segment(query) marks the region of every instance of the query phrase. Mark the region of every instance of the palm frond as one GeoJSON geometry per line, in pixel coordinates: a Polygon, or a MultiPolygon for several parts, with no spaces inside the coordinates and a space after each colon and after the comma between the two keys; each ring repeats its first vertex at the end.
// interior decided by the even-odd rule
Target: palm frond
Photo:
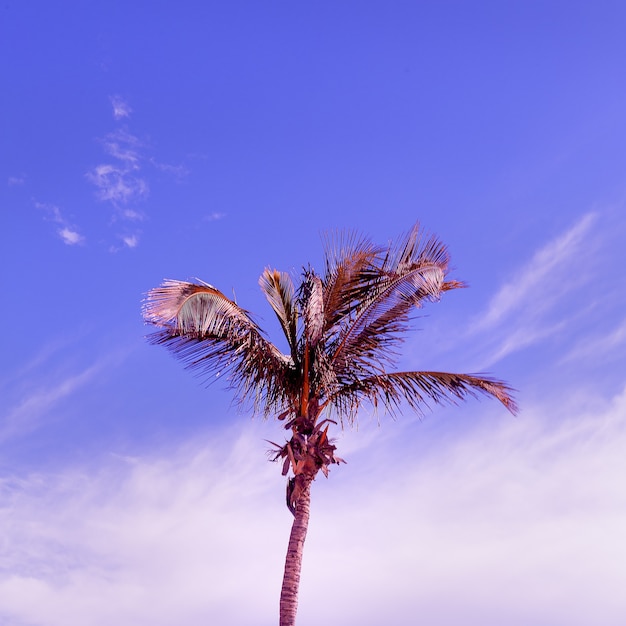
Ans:
{"type": "Polygon", "coordinates": [[[381,267],[382,272],[393,274],[403,272],[406,268],[421,264],[435,264],[447,269],[449,262],[449,255],[447,247],[439,238],[423,231],[418,221],[411,230],[395,243],[390,244],[381,267]]]}
{"type": "Polygon", "coordinates": [[[367,293],[372,283],[378,276],[376,261],[382,250],[379,246],[374,245],[369,239],[361,237],[353,233],[335,233],[334,236],[328,236],[325,242],[325,270],[323,279],[324,291],[324,331],[329,334],[345,317],[350,315],[354,309],[367,293]]]}
{"type": "Polygon", "coordinates": [[[369,297],[357,307],[354,318],[343,328],[332,358],[335,367],[342,369],[357,360],[371,360],[376,353],[377,360],[386,358],[389,354],[385,347],[395,345],[401,340],[398,333],[405,332],[412,308],[421,306],[423,300],[436,300],[442,291],[444,284],[444,270],[436,264],[428,264],[406,269],[403,273],[381,278],[376,284],[371,287],[369,297]]]}
{"type": "Polygon", "coordinates": [[[455,404],[470,397],[485,395],[499,400],[511,413],[517,414],[518,408],[513,396],[514,390],[503,381],[481,374],[459,374],[421,371],[381,374],[358,380],[343,386],[324,403],[333,407],[342,419],[353,422],[359,407],[366,401],[377,407],[380,402],[391,415],[400,409],[404,401],[413,410],[421,414],[433,404],[455,404]]]}
{"type": "Polygon", "coordinates": [[[159,287],[150,291],[144,305],[144,319],[150,324],[157,326],[159,330],[148,337],[149,341],[166,347],[190,369],[195,371],[207,380],[226,379],[229,385],[237,390],[240,401],[253,400],[255,409],[266,413],[283,410],[289,406],[295,384],[294,375],[294,366],[291,358],[283,354],[263,336],[260,329],[247,312],[211,285],[168,280],[159,287]]]}
{"type": "Polygon", "coordinates": [[[356,303],[350,310],[350,315],[343,318],[334,346],[331,360],[340,378],[343,371],[361,367],[360,377],[380,371],[383,363],[394,362],[396,354],[395,349],[401,339],[401,335],[408,330],[408,324],[415,308],[421,308],[426,301],[437,301],[443,292],[465,286],[460,281],[446,280],[449,258],[446,246],[437,238],[423,233],[417,223],[410,232],[395,243],[391,243],[383,254],[379,252],[368,259],[368,265],[362,268],[363,274],[359,282],[360,289],[356,303]]]}
{"type": "Polygon", "coordinates": [[[324,328],[324,310],[323,287],[321,279],[311,270],[304,271],[301,299],[304,315],[304,330],[306,343],[309,349],[314,350],[321,339],[324,328]]]}
{"type": "Polygon", "coordinates": [[[298,345],[297,328],[299,311],[295,297],[295,290],[289,273],[266,269],[259,279],[259,284],[278,319],[287,340],[294,362],[298,361],[297,343],[298,345]]]}

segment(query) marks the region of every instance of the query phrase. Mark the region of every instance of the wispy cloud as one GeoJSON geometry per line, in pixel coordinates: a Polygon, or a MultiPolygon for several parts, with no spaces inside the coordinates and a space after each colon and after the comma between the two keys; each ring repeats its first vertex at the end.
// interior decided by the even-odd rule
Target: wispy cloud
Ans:
{"type": "Polygon", "coordinates": [[[131,235],[129,236],[124,236],[123,235],[122,240],[125,246],[129,248],[134,248],[138,245],[139,241],[139,239],[137,235],[131,235]]]}
{"type": "Polygon", "coordinates": [[[124,119],[129,117],[132,112],[132,108],[130,106],[121,96],[115,95],[110,98],[111,103],[113,110],[113,115],[116,120],[124,119]]]}
{"type": "Polygon", "coordinates": [[[57,225],[57,234],[66,245],[77,245],[85,243],[85,238],[76,227],[71,224],[64,216],[61,211],[56,205],[45,203],[35,202],[35,207],[40,210],[44,211],[48,219],[57,225]]]}
{"type": "Polygon", "coordinates": [[[78,232],[67,227],[64,227],[59,230],[59,235],[64,242],[68,245],[74,245],[79,244],[84,242],[84,237],[78,232]]]}
{"type": "Polygon", "coordinates": [[[262,615],[272,616],[281,570],[280,558],[272,563],[273,540],[288,533],[288,515],[278,506],[261,517],[256,507],[270,498],[274,487],[280,493],[281,478],[259,453],[259,438],[225,436],[213,441],[211,448],[191,444],[150,457],[138,458],[116,457],[99,470],[88,468],[3,482],[2,504],[12,507],[12,518],[0,518],[0,531],[10,533],[10,543],[3,543],[0,585],[0,619],[23,620],[45,626],[97,625],[114,622],[131,623],[148,619],[157,625],[182,621],[189,624],[206,623],[206,617],[229,613],[220,624],[248,623],[249,607],[237,601],[243,580],[252,584],[249,598],[262,615]],[[248,549],[258,556],[235,575],[248,549]],[[257,520],[252,529],[250,525],[253,515],[257,520]]]}
{"type": "Polygon", "coordinates": [[[137,247],[140,242],[140,238],[138,233],[133,234],[122,234],[118,235],[118,239],[122,244],[114,244],[109,247],[109,252],[116,253],[123,249],[133,249],[137,247]]]}
{"type": "Polygon", "coordinates": [[[600,333],[595,333],[588,336],[577,342],[575,346],[562,358],[561,362],[577,360],[579,361],[591,358],[596,362],[601,362],[605,363],[613,356],[623,356],[624,350],[624,346],[626,346],[626,318],[618,326],[600,333]]]}
{"type": "Polygon", "coordinates": [[[133,167],[131,168],[110,164],[101,164],[92,169],[87,175],[90,182],[95,185],[98,190],[98,196],[100,200],[111,202],[116,206],[144,198],[148,195],[149,189],[147,182],[135,174],[137,168],[133,167]]]}
{"type": "Polygon", "coordinates": [[[489,354],[482,357],[481,368],[490,366],[501,358],[550,336],[564,328],[573,312],[558,308],[575,290],[579,290],[591,277],[590,255],[595,249],[590,243],[592,230],[597,218],[596,213],[588,213],[581,218],[569,229],[539,249],[527,264],[502,286],[491,300],[485,311],[478,316],[470,326],[469,336],[480,335],[485,339],[480,341],[489,350],[489,354]]]}
{"type": "Polygon", "coordinates": [[[226,217],[226,214],[221,212],[213,212],[203,217],[204,221],[217,221],[222,219],[226,217]]]}
{"type": "MultiPolygon", "coordinates": [[[[171,165],[157,160],[149,154],[151,148],[128,128],[127,121],[133,110],[121,96],[110,97],[114,118],[119,123],[113,131],[98,139],[104,153],[102,161],[88,169],[84,175],[86,179],[95,189],[95,195],[98,200],[108,205],[112,213],[110,223],[120,229],[115,234],[115,239],[123,241],[123,248],[136,248],[140,241],[140,232],[132,232],[132,224],[146,219],[146,215],[140,206],[150,195],[150,178],[156,171],[179,180],[187,175],[187,169],[182,165],[171,165]]],[[[51,204],[38,204],[39,208],[45,209],[50,220],[58,223],[57,234],[66,245],[76,245],[85,243],[85,238],[77,227],[68,221],[58,207],[51,204]]],[[[7,181],[9,186],[22,185],[25,181],[25,177],[11,176],[7,181]]],[[[109,245],[109,250],[116,251],[122,248],[116,245],[109,245]]],[[[215,213],[212,219],[219,219],[222,215],[215,213]]]]}
{"type": "MultiPolygon", "coordinates": [[[[86,178],[95,188],[96,196],[100,201],[108,204],[112,210],[112,224],[124,223],[120,230],[129,229],[128,222],[135,222],[145,219],[146,215],[139,207],[150,195],[150,177],[157,171],[179,180],[188,174],[187,169],[182,165],[170,165],[154,158],[150,153],[150,147],[129,129],[128,119],[132,111],[127,101],[118,95],[110,97],[113,110],[113,116],[118,123],[117,128],[98,140],[102,146],[106,158],[89,169],[85,174],[86,178]]],[[[139,242],[139,233],[133,232],[129,235],[118,232],[114,235],[118,240],[122,240],[125,248],[135,248],[139,242]]],[[[118,245],[110,245],[109,250],[113,252],[120,250],[118,245]]]]}
{"type": "Polygon", "coordinates": [[[561,288],[556,288],[563,277],[563,273],[570,271],[569,261],[579,254],[581,246],[596,217],[593,212],[585,215],[570,229],[537,251],[529,263],[498,291],[491,301],[486,312],[476,322],[473,329],[480,330],[492,327],[501,322],[507,317],[522,310],[534,309],[538,306],[542,309],[549,307],[562,292],[561,288]]]}
{"type": "MultiPolygon", "coordinates": [[[[138,138],[125,130],[119,130],[106,136],[102,142],[106,154],[114,159],[114,163],[106,163],[98,165],[87,173],[87,179],[98,189],[98,199],[111,203],[117,210],[124,205],[142,200],[149,195],[149,185],[145,178],[140,175],[143,158],[141,152],[142,144],[138,138]]],[[[123,218],[127,215],[124,209],[121,213],[123,218]]],[[[138,215],[138,211],[133,211],[133,215],[138,215]]]]}
{"type": "Polygon", "coordinates": [[[178,180],[182,179],[188,175],[189,171],[185,166],[181,165],[173,165],[157,161],[151,157],[150,163],[158,170],[174,176],[178,180]]]}
{"type": "Polygon", "coordinates": [[[133,349],[132,344],[109,346],[106,351],[92,356],[89,361],[81,362],[67,358],[73,349],[84,343],[89,333],[87,328],[78,326],[70,336],[57,337],[41,346],[39,352],[22,364],[16,361],[10,376],[6,376],[0,383],[0,443],[4,443],[34,432],[44,425],[49,426],[53,415],[60,404],[76,398],[81,390],[93,384],[101,384],[103,373],[117,370],[133,349]]]}
{"type": "MultiPolygon", "coordinates": [[[[347,464],[314,484],[311,525],[305,551],[299,622],[305,626],[322,623],[331,614],[338,623],[414,625],[416,613],[427,623],[442,626],[465,624],[525,626],[539,622],[557,626],[588,626],[590,614],[602,626],[621,626],[626,604],[621,582],[626,574],[626,547],[621,539],[626,521],[626,456],[626,391],[592,410],[530,406],[522,419],[507,418],[456,437],[436,438],[424,423],[385,424],[396,432],[381,447],[373,435],[369,446],[353,448],[347,464]]],[[[112,623],[149,623],[158,626],[179,622],[194,626],[209,622],[227,626],[275,623],[283,560],[291,519],[282,501],[283,481],[277,466],[263,462],[261,448],[266,425],[256,422],[206,438],[139,457],[117,457],[102,465],[3,479],[0,498],[12,515],[0,518],[1,536],[0,614],[10,623],[35,623],[41,626],[102,626],[112,623]]]]}
{"type": "MultiPolygon", "coordinates": [[[[119,127],[100,140],[108,160],[91,168],[86,174],[87,180],[95,186],[98,200],[109,204],[113,209],[113,222],[136,222],[145,219],[144,213],[137,208],[137,204],[149,197],[150,189],[147,177],[144,172],[145,157],[144,152],[145,147],[140,139],[125,127],[119,127]]],[[[129,117],[132,109],[120,96],[112,96],[111,100],[115,119],[119,121],[129,117]]],[[[122,241],[126,249],[138,246],[139,238],[137,233],[125,234],[118,233],[116,237],[122,241]]],[[[108,250],[115,252],[119,251],[119,246],[111,245],[108,250]]]]}
{"type": "Polygon", "coordinates": [[[94,364],[75,373],[62,377],[56,377],[52,380],[33,386],[19,403],[9,408],[0,422],[0,442],[4,442],[10,439],[30,433],[38,428],[51,409],[64,399],[70,396],[91,381],[100,370],[102,364],[94,364]]]}
{"type": "Polygon", "coordinates": [[[23,185],[26,181],[26,177],[23,175],[19,176],[9,176],[9,177],[7,181],[8,186],[19,186],[23,185]]]}
{"type": "Polygon", "coordinates": [[[102,143],[107,154],[121,161],[130,167],[137,166],[140,160],[140,156],[139,151],[142,146],[139,139],[124,129],[120,129],[106,136],[102,143]]]}

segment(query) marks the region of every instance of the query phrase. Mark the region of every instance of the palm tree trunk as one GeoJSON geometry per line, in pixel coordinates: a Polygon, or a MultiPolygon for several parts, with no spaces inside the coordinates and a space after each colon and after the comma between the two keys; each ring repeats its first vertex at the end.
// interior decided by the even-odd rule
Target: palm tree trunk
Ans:
{"type": "Polygon", "coordinates": [[[311,478],[306,481],[296,505],[294,519],[292,526],[285,563],[285,568],[280,600],[280,626],[295,626],[303,549],[308,527],[310,508],[310,498],[311,478]]]}

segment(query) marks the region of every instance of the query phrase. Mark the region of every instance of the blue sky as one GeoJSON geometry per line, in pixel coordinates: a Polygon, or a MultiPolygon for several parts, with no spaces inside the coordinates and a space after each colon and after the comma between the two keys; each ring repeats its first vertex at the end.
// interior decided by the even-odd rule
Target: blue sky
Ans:
{"type": "Polygon", "coordinates": [[[145,343],[140,307],[144,293],[165,278],[200,278],[235,296],[274,337],[278,328],[256,282],[266,265],[293,272],[321,262],[321,233],[349,227],[385,244],[419,221],[449,244],[456,276],[471,285],[428,307],[407,341],[399,368],[492,372],[519,389],[520,416],[514,417],[489,400],[392,420],[363,411],[358,430],[338,434],[339,454],[349,462],[315,483],[302,580],[299,625],[311,626],[331,617],[342,624],[410,626],[419,619],[431,626],[589,626],[618,626],[624,615],[626,492],[626,299],[623,274],[626,258],[626,9],[621,2],[293,2],[11,2],[0,7],[0,63],[4,88],[0,103],[0,237],[3,340],[0,361],[0,621],[9,626],[100,626],[105,624],[274,625],[290,520],[280,468],[266,461],[267,439],[282,438],[280,425],[250,419],[218,384],[207,389],[166,353],[145,343]]]}

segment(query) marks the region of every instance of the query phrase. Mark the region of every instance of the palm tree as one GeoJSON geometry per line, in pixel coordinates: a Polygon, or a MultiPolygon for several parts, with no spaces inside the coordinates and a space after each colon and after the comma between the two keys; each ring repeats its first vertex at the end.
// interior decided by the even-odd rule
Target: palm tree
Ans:
{"type": "Polygon", "coordinates": [[[158,328],[148,339],[154,344],[164,345],[189,368],[212,380],[225,376],[239,401],[252,405],[253,413],[284,421],[291,438],[283,445],[277,443],[272,460],[283,460],[282,472],[287,478],[286,503],[294,518],[288,546],[280,602],[280,626],[294,626],[304,543],[308,527],[311,484],[320,469],[327,477],[330,464],[342,463],[328,434],[330,424],[353,425],[364,402],[392,413],[406,406],[421,413],[430,404],[453,403],[481,393],[496,398],[511,412],[517,411],[510,386],[488,376],[424,371],[389,372],[404,334],[409,328],[414,312],[428,302],[437,301],[442,293],[465,286],[460,282],[448,279],[449,257],[446,247],[434,236],[425,236],[418,225],[396,243],[382,247],[354,234],[327,238],[325,245],[325,268],[321,276],[311,268],[304,268],[297,290],[289,274],[266,268],[258,283],[278,318],[288,345],[287,355],[270,342],[249,313],[208,283],[168,280],[148,293],[143,312],[146,322],[158,328]]]}

